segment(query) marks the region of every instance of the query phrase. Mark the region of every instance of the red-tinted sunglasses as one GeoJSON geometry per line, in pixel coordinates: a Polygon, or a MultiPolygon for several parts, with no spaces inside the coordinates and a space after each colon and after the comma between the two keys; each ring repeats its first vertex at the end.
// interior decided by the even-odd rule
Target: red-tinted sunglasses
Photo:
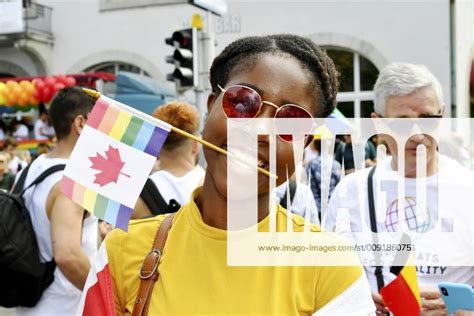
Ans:
{"type": "MultiPolygon", "coordinates": [[[[298,105],[292,104],[286,104],[279,107],[274,103],[267,101],[263,101],[259,93],[250,87],[239,85],[234,85],[224,89],[219,84],[218,86],[223,93],[222,104],[225,115],[230,119],[237,118],[255,118],[260,112],[263,105],[264,104],[274,107],[276,110],[273,118],[301,118],[312,119],[313,117],[309,111],[298,105]]],[[[276,132],[281,139],[287,142],[292,142],[294,137],[290,134],[284,134],[278,133],[278,126],[275,125],[276,132]]],[[[308,134],[311,132],[312,124],[309,120],[305,130],[308,134]]]]}

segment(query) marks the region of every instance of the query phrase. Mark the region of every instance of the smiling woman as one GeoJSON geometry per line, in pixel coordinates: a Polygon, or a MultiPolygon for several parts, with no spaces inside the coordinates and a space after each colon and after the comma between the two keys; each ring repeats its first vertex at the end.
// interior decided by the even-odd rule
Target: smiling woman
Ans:
{"type": "MultiPolygon", "coordinates": [[[[203,186],[195,191],[190,202],[184,205],[174,216],[163,253],[159,261],[158,278],[151,295],[146,301],[144,312],[133,314],[172,315],[309,315],[319,311],[318,315],[353,314],[368,315],[374,310],[368,286],[360,266],[341,267],[320,266],[316,267],[284,266],[231,267],[227,265],[227,157],[210,149],[204,149],[207,167],[203,186]]],[[[299,117],[326,117],[334,109],[338,83],[333,62],[321,49],[308,39],[292,35],[272,35],[268,36],[243,38],[232,43],[213,61],[210,78],[212,91],[208,99],[208,116],[203,133],[204,139],[222,148],[227,148],[227,132],[226,119],[238,114],[248,118],[299,117]]],[[[115,307],[118,315],[131,314],[137,299],[140,283],[138,273],[144,258],[151,248],[158,228],[167,216],[162,216],[131,222],[128,233],[116,230],[107,237],[106,244],[115,295],[115,307]]],[[[285,180],[287,165],[293,174],[293,152],[291,139],[280,137],[276,146],[278,185],[285,180]]],[[[259,231],[269,230],[269,185],[258,185],[258,209],[259,231]]],[[[269,145],[268,138],[260,137],[258,144],[259,166],[267,166],[269,145]]],[[[286,230],[287,217],[286,210],[279,206],[276,213],[278,231],[286,230]]],[[[303,218],[292,216],[294,231],[301,231],[305,228],[303,218]]],[[[319,231],[319,227],[311,226],[311,231],[319,231]]],[[[334,237],[336,243],[340,238],[334,237]]]]}

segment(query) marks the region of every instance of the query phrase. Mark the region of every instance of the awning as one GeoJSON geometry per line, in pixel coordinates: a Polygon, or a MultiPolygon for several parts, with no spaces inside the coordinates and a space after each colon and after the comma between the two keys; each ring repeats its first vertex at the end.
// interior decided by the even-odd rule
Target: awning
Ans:
{"type": "Polygon", "coordinates": [[[128,72],[118,72],[116,79],[116,93],[113,97],[118,101],[133,107],[136,109],[148,114],[152,114],[155,108],[165,103],[177,97],[173,90],[169,89],[161,84],[157,81],[145,76],[128,72]]]}
{"type": "Polygon", "coordinates": [[[152,78],[137,74],[129,72],[118,72],[116,78],[116,83],[117,87],[116,94],[145,94],[165,96],[176,96],[173,90],[169,89],[152,78]]]}

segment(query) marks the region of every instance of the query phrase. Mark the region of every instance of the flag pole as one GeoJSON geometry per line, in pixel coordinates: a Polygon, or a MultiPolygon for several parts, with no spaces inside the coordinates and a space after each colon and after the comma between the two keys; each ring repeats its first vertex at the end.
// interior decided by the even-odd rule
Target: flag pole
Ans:
{"type": "MultiPolygon", "coordinates": [[[[191,139],[205,146],[226,156],[230,156],[228,152],[225,150],[194,135],[175,127],[170,125],[172,131],[183,136],[191,139]]],[[[246,164],[252,167],[254,167],[260,172],[269,177],[278,178],[275,174],[270,173],[269,171],[257,166],[251,165],[247,162],[240,159],[234,155],[232,155],[232,158],[235,158],[241,162],[246,164]]],[[[83,91],[96,99],[101,98],[101,93],[95,90],[90,89],[86,88],[82,88],[83,91]]],[[[144,113],[139,113],[142,115],[144,113]]]]}

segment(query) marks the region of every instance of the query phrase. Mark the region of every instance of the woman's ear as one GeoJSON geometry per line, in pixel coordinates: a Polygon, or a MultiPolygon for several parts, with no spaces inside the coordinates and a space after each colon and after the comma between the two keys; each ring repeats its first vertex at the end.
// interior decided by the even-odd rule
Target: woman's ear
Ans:
{"type": "Polygon", "coordinates": [[[207,107],[208,113],[210,112],[214,103],[217,98],[218,95],[216,94],[217,93],[211,92],[208,97],[207,103],[207,107]]]}

